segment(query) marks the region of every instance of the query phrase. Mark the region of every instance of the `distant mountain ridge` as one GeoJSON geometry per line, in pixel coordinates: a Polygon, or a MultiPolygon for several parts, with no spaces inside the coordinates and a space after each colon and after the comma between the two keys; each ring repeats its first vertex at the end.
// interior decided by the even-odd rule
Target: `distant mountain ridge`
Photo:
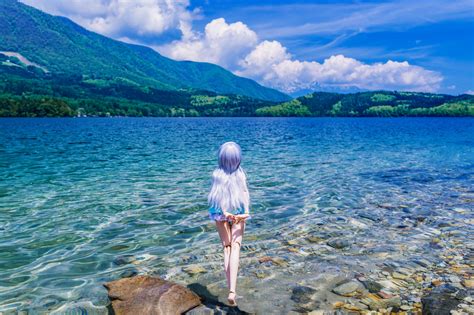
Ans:
{"type": "Polygon", "coordinates": [[[442,94],[415,92],[391,91],[369,91],[365,92],[349,93],[345,94],[325,92],[314,92],[280,104],[262,107],[257,109],[255,113],[258,116],[301,116],[324,117],[389,117],[412,116],[474,116],[474,96],[465,94],[457,96],[442,94]]]}
{"type": "Polygon", "coordinates": [[[14,0],[0,0],[0,51],[19,54],[28,60],[54,74],[75,75],[83,75],[89,78],[114,81],[118,79],[123,82],[127,81],[132,85],[141,85],[166,90],[194,89],[199,90],[206,90],[222,94],[236,94],[274,102],[289,100],[289,96],[276,90],[264,87],[252,80],[237,76],[217,65],[187,61],[176,61],[165,57],[148,47],[123,43],[89,31],[64,17],[53,16],[14,0]]]}

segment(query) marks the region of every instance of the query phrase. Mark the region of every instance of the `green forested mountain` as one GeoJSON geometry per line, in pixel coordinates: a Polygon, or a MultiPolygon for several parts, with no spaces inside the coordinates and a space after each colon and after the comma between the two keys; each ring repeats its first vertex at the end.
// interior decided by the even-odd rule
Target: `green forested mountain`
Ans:
{"type": "Polygon", "coordinates": [[[317,92],[279,104],[232,94],[224,95],[202,90],[163,90],[147,86],[133,85],[124,79],[106,80],[79,75],[73,76],[46,73],[34,66],[27,66],[16,58],[0,55],[0,117],[56,117],[81,115],[94,116],[307,116],[372,116],[385,117],[408,116],[474,116],[474,96],[468,95],[456,96],[426,93],[381,91],[344,94],[317,92]]]}
{"type": "Polygon", "coordinates": [[[256,115],[261,116],[338,116],[346,117],[357,116],[380,117],[417,116],[474,116],[474,95],[466,95],[454,96],[450,95],[414,92],[379,91],[365,92],[346,94],[319,92],[312,93],[280,104],[262,107],[256,110],[256,115]]]}
{"type": "Polygon", "coordinates": [[[252,80],[236,76],[221,67],[208,63],[186,62],[178,62],[162,56],[150,48],[119,42],[86,30],[66,18],[53,16],[13,0],[0,0],[0,51],[20,54],[19,58],[23,58],[54,75],[73,76],[83,76],[88,80],[100,80],[101,84],[106,84],[109,80],[113,85],[118,80],[133,86],[148,86],[155,89],[166,90],[194,89],[210,91],[223,94],[237,94],[269,101],[284,101],[290,99],[287,95],[275,90],[264,87],[252,80]]]}
{"type": "Polygon", "coordinates": [[[239,95],[220,95],[213,92],[198,90],[164,90],[146,86],[132,85],[122,79],[106,80],[83,76],[71,76],[46,73],[33,66],[25,66],[17,58],[0,55],[0,117],[57,117],[83,115],[92,116],[248,116],[254,115],[257,108],[271,105],[275,103],[251,98],[239,95]]]}
{"type": "Polygon", "coordinates": [[[56,117],[81,115],[94,116],[347,116],[372,116],[385,117],[408,116],[474,116],[474,96],[468,95],[457,96],[427,93],[386,91],[365,92],[346,94],[316,92],[291,100],[286,95],[274,90],[262,87],[253,81],[238,77],[220,67],[211,64],[190,62],[178,62],[164,57],[149,48],[118,42],[88,31],[64,18],[52,16],[13,0],[0,0],[0,117],[56,117]]]}

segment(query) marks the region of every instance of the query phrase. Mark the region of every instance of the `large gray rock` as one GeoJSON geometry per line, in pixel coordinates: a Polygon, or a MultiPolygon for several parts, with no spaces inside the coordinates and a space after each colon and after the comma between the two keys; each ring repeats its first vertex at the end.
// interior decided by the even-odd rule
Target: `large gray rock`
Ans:
{"type": "Polygon", "coordinates": [[[172,282],[167,281],[160,278],[139,275],[134,277],[121,279],[104,284],[108,292],[109,297],[112,302],[112,307],[116,315],[130,315],[141,314],[158,315],[181,314],[201,304],[200,297],[187,288],[172,282]]]}

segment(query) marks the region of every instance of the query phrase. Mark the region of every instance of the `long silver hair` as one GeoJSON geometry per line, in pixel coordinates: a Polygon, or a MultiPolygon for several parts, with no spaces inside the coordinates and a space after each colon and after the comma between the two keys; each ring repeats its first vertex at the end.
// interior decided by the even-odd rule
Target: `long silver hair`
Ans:
{"type": "Polygon", "coordinates": [[[247,186],[247,181],[245,171],[240,167],[241,159],[241,148],[236,142],[226,142],[220,146],[218,153],[218,168],[213,171],[212,178],[212,186],[208,198],[209,205],[217,209],[221,209],[227,211],[235,210],[241,207],[248,209],[250,201],[247,186]]]}

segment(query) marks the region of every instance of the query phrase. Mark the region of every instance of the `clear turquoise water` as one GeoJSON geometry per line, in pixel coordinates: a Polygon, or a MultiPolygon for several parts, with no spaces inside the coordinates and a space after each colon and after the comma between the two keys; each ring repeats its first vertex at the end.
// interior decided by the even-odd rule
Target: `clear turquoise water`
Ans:
{"type": "MultiPolygon", "coordinates": [[[[247,227],[241,274],[247,281],[241,284],[251,288],[251,258],[281,247],[284,241],[313,233],[328,238],[346,238],[351,244],[349,251],[285,257],[296,270],[319,268],[358,269],[378,263],[376,253],[385,252],[408,260],[420,256],[436,261],[437,252],[424,241],[426,236],[436,235],[441,223],[456,223],[457,236],[461,242],[471,242],[474,192],[474,119],[426,118],[374,119],[197,118],[183,119],[148,118],[134,119],[130,118],[92,119],[0,119],[0,311],[25,310],[36,312],[62,310],[71,305],[94,305],[100,312],[108,302],[102,283],[136,272],[155,274],[184,283],[199,282],[210,284],[223,278],[220,272],[221,257],[217,234],[207,218],[206,196],[210,182],[209,176],[216,164],[216,150],[221,142],[232,140],[241,144],[251,193],[253,219],[247,227]],[[181,269],[191,262],[205,265],[211,271],[197,278],[185,275],[181,269]],[[401,243],[409,248],[406,252],[400,253],[401,243]]],[[[286,282],[284,274],[277,274],[272,280],[286,282]]],[[[301,250],[317,250],[308,244],[301,250]]],[[[298,270],[291,275],[296,280],[298,270]]]]}

